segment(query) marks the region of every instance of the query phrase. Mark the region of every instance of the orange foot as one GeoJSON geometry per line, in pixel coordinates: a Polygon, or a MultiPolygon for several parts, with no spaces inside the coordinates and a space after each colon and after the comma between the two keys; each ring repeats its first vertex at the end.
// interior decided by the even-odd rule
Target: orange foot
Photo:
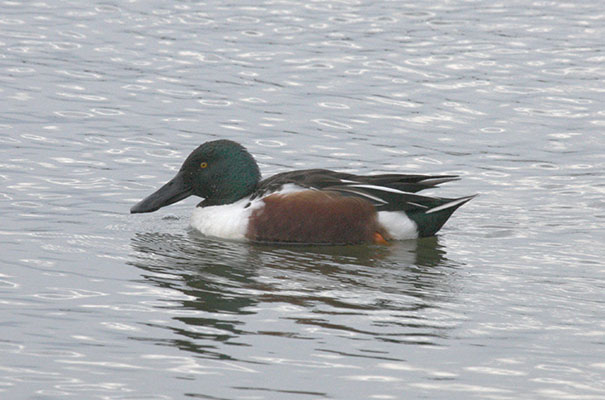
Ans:
{"type": "Polygon", "coordinates": [[[375,244],[386,245],[390,244],[389,243],[383,236],[381,233],[377,232],[375,232],[373,237],[374,241],[375,244]]]}

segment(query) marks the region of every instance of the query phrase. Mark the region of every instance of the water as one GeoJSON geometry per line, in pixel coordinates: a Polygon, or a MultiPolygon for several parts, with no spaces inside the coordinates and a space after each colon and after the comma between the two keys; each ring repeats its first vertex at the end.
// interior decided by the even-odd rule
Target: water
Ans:
{"type": "Polygon", "coordinates": [[[605,208],[604,15],[601,2],[356,2],[110,2],[94,4],[74,1],[3,2],[0,15],[0,198],[1,210],[0,327],[0,394],[1,398],[204,399],[472,399],[600,399],[605,397],[605,250],[605,208]],[[393,172],[459,174],[463,180],[446,185],[435,193],[451,197],[480,193],[479,197],[457,211],[438,237],[383,246],[331,247],[275,247],[222,242],[200,236],[188,227],[193,198],[150,215],[129,215],[128,208],[172,176],[186,155],[201,142],[227,137],[245,144],[256,157],[265,176],[295,168],[323,167],[358,173],[393,172]]]}

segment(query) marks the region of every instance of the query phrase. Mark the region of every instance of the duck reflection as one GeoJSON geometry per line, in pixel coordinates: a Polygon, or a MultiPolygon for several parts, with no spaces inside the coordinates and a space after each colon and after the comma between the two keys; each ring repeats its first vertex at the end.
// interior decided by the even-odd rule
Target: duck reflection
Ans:
{"type": "Polygon", "coordinates": [[[131,264],[143,270],[144,278],[161,288],[180,291],[186,300],[180,300],[181,310],[191,311],[190,315],[178,315],[173,318],[184,323],[185,328],[178,324],[169,328],[185,338],[174,343],[179,347],[214,358],[232,359],[221,345],[236,344],[248,335],[273,335],[307,339],[309,329],[301,329],[301,325],[348,334],[370,335],[378,340],[399,341],[403,343],[434,344],[437,339],[445,336],[449,326],[430,317],[439,314],[439,310],[455,298],[458,266],[446,257],[446,252],[435,237],[412,241],[397,242],[389,246],[278,246],[217,241],[191,231],[187,234],[138,233],[131,239],[134,256],[131,264]],[[277,321],[259,330],[259,323],[252,323],[248,315],[261,314],[267,309],[277,310],[277,321]]]}

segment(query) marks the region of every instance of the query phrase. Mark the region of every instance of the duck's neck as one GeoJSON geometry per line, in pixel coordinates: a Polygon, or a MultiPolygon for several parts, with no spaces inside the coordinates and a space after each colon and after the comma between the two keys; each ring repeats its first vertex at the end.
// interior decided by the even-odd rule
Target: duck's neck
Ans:
{"type": "Polygon", "coordinates": [[[203,207],[230,204],[238,201],[252,194],[256,187],[255,183],[252,187],[247,184],[237,188],[235,187],[231,188],[222,190],[214,194],[210,197],[205,198],[203,201],[198,204],[198,207],[203,207]]]}

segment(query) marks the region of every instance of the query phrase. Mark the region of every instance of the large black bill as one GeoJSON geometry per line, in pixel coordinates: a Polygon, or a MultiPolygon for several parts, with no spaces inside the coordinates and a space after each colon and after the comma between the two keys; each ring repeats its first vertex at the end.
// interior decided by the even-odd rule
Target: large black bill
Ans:
{"type": "Polygon", "coordinates": [[[155,192],[150,195],[139,202],[130,209],[130,213],[142,213],[155,211],[162,207],[169,205],[189,197],[192,193],[192,186],[186,182],[184,173],[180,172],[172,179],[155,192]]]}

